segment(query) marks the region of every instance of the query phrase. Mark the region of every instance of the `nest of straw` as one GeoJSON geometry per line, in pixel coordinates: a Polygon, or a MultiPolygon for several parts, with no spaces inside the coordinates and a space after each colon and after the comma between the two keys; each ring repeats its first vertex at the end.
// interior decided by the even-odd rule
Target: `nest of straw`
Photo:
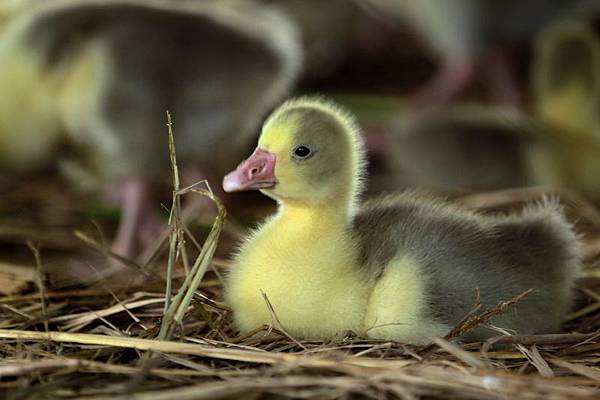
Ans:
{"type": "MultiPolygon", "coordinates": [[[[8,295],[0,296],[0,396],[7,399],[116,398],[137,399],[296,398],[504,399],[508,398],[579,399],[600,397],[600,212],[590,203],[570,192],[558,193],[583,238],[586,269],[577,286],[577,305],[564,324],[564,334],[516,336],[505,332],[483,343],[457,344],[452,339],[505,311],[526,296],[527,292],[487,310],[477,306],[447,336],[420,347],[385,341],[363,340],[351,332],[324,342],[300,341],[287,335],[274,314],[273,325],[241,337],[231,323],[231,312],[221,301],[222,277],[230,265],[225,260],[238,234],[225,225],[225,211],[216,198],[202,184],[181,189],[172,139],[171,142],[174,188],[169,217],[169,233],[147,266],[112,256],[80,215],[76,218],[54,208],[52,217],[23,221],[10,220],[0,225],[0,240],[13,261],[0,264],[0,289],[8,295]],[[208,227],[197,229],[204,240],[197,241],[188,227],[181,197],[201,195],[210,197],[217,205],[217,216],[208,227]],[[74,285],[58,278],[53,269],[84,248],[92,248],[97,256],[88,259],[94,279],[74,285]],[[111,265],[105,273],[94,267],[95,262],[111,265]]],[[[546,193],[539,188],[469,195],[454,199],[464,206],[493,212],[509,210],[546,193]]],[[[54,189],[59,199],[52,204],[69,204],[62,189],[54,189]]],[[[52,199],[52,189],[44,188],[45,198],[52,199]]],[[[37,185],[28,184],[29,190],[41,190],[37,185]]],[[[13,198],[8,204],[26,204],[13,198]]],[[[12,197],[26,196],[20,190],[12,197]]]]}

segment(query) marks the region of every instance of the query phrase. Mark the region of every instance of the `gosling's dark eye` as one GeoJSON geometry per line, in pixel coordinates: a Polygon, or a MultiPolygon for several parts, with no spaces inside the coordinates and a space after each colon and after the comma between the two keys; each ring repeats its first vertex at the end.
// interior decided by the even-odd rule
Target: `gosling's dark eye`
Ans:
{"type": "Polygon", "coordinates": [[[313,154],[312,150],[308,147],[304,145],[299,145],[294,149],[293,154],[294,158],[301,160],[307,159],[308,158],[313,154]]]}

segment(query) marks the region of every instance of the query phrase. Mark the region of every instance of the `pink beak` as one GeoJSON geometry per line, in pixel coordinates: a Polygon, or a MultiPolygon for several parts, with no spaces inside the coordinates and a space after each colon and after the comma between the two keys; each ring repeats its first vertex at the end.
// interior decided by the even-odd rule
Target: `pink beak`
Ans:
{"type": "Polygon", "coordinates": [[[257,148],[251,156],[240,164],[236,169],[225,176],[223,180],[223,189],[227,192],[262,189],[274,187],[278,183],[275,174],[276,157],[273,153],[257,148]]]}

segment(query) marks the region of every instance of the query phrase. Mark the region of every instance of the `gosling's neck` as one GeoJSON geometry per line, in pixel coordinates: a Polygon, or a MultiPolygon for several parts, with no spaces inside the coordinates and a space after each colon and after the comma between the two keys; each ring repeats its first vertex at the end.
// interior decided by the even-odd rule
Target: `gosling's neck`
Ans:
{"type": "Polygon", "coordinates": [[[351,218],[346,209],[334,203],[320,204],[307,204],[292,202],[280,202],[278,212],[269,222],[263,231],[262,241],[275,254],[285,254],[285,259],[277,265],[288,273],[292,270],[301,271],[305,274],[313,274],[314,279],[327,279],[340,273],[358,270],[358,256],[356,249],[355,240],[348,228],[351,218]],[[290,264],[289,259],[294,260],[290,264]]]}
{"type": "Polygon", "coordinates": [[[321,234],[329,232],[335,232],[344,233],[352,218],[351,209],[351,202],[347,199],[341,198],[336,201],[332,199],[322,202],[309,202],[289,200],[279,201],[279,205],[277,214],[275,218],[276,223],[285,225],[288,229],[293,228],[299,233],[305,233],[310,234],[314,232],[321,234]]]}

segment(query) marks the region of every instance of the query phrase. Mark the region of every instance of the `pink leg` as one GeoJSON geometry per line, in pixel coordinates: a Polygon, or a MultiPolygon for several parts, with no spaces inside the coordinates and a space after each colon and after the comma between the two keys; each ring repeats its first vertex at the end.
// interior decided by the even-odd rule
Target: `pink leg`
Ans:
{"type": "MultiPolygon", "coordinates": [[[[214,215],[216,207],[210,199],[199,195],[192,193],[184,197],[182,205],[182,220],[187,223],[201,215],[206,214],[214,215]]],[[[137,260],[140,265],[144,265],[148,264],[156,252],[167,239],[169,235],[169,228],[165,225],[161,225],[159,229],[154,231],[154,235],[146,242],[137,260]]],[[[181,187],[183,188],[200,181],[207,179],[207,175],[202,172],[202,170],[195,167],[186,167],[183,172],[181,187]]],[[[212,179],[209,183],[215,195],[222,200],[223,198],[220,182],[212,179]]]]}
{"type": "Polygon", "coordinates": [[[444,61],[436,75],[422,88],[418,92],[415,97],[413,102],[417,108],[436,108],[447,104],[457,97],[460,93],[472,80],[476,71],[476,62],[468,57],[463,58],[451,59],[444,61]]]}
{"type": "Polygon", "coordinates": [[[518,108],[522,105],[522,100],[518,84],[514,75],[514,70],[511,56],[501,49],[496,48],[490,51],[484,61],[483,67],[489,87],[491,97],[495,103],[512,106],[518,108]]]}
{"type": "Polygon", "coordinates": [[[394,138],[392,134],[389,130],[382,126],[367,126],[363,127],[363,136],[366,147],[369,154],[388,154],[391,148],[394,144],[394,138]]]}
{"type": "MultiPolygon", "coordinates": [[[[154,239],[163,225],[154,212],[153,196],[148,183],[139,178],[130,178],[108,189],[108,198],[121,205],[121,216],[116,234],[111,247],[111,251],[129,260],[136,261],[136,257],[142,248],[154,239]]],[[[126,267],[119,261],[111,259],[105,264],[102,259],[88,257],[84,259],[78,258],[70,260],[65,271],[56,273],[57,287],[68,286],[72,284],[90,284],[122,272],[126,267]]],[[[131,275],[126,275],[130,278],[123,277],[126,281],[131,279],[131,275]]]]}
{"type": "Polygon", "coordinates": [[[131,178],[118,185],[113,191],[117,200],[122,207],[121,216],[118,229],[111,248],[112,251],[122,256],[134,260],[138,246],[143,245],[142,241],[148,241],[151,236],[156,230],[157,226],[160,226],[160,222],[154,212],[151,202],[152,197],[149,185],[140,178],[131,178]]]}

